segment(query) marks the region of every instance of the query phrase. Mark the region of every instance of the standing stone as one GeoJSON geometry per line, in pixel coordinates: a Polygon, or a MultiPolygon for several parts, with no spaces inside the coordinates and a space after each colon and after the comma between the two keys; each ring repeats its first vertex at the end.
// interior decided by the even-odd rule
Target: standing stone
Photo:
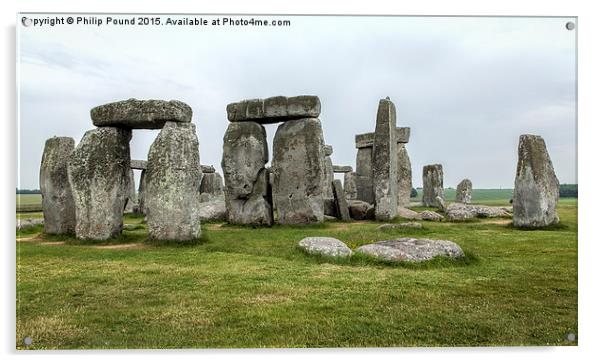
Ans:
{"type": "Polygon", "coordinates": [[[334,199],[333,192],[332,183],[334,179],[334,175],[333,164],[330,156],[326,156],[324,159],[324,198],[329,199],[334,199]]]}
{"type": "Polygon", "coordinates": [[[372,146],[368,147],[358,148],[356,160],[356,183],[357,199],[361,200],[374,205],[374,196],[372,172],[372,146]]]}
{"type": "Polygon", "coordinates": [[[468,179],[463,179],[458,185],[456,189],[456,202],[468,204],[469,203],[471,203],[472,186],[472,182],[468,179]]]}
{"type": "Polygon", "coordinates": [[[325,176],[324,157],[324,145],[323,134],[320,120],[316,118],[309,118],[289,121],[279,125],[274,138],[272,167],[274,174],[274,183],[272,192],[274,207],[274,221],[280,224],[296,224],[321,223],[324,219],[324,182],[325,176]]]}
{"type": "Polygon", "coordinates": [[[236,122],[229,124],[223,139],[223,147],[222,168],[224,172],[227,218],[230,223],[237,224],[268,225],[273,224],[272,207],[270,202],[269,181],[270,176],[266,164],[268,160],[268,150],[265,128],[256,122],[236,122]]]}
{"type": "Polygon", "coordinates": [[[373,184],[375,203],[375,216],[376,220],[389,220],[393,218],[397,215],[397,170],[398,166],[397,153],[397,141],[396,114],[395,105],[388,98],[380,100],[378,109],[374,139],[373,154],[373,184]]]}
{"type": "Polygon", "coordinates": [[[543,138],[536,135],[521,135],[519,140],[518,159],[513,198],[513,226],[518,227],[541,227],[560,222],[556,209],[559,196],[559,183],[557,178],[543,138]]]}
{"type": "Polygon", "coordinates": [[[223,180],[220,174],[216,172],[212,173],[203,174],[203,176],[200,185],[200,190],[199,190],[201,194],[205,194],[216,197],[224,194],[223,180]]]}
{"type": "Polygon", "coordinates": [[[344,190],[346,199],[350,200],[354,200],[358,199],[357,196],[358,195],[357,188],[356,179],[357,181],[357,173],[354,172],[344,173],[344,190]]]}
{"type": "Polygon", "coordinates": [[[432,165],[427,165],[423,167],[423,205],[427,207],[437,207],[441,204],[437,202],[436,196],[438,196],[444,199],[443,176],[442,164],[434,164],[432,165]]]}
{"type": "Polygon", "coordinates": [[[69,137],[54,137],[46,140],[40,168],[39,180],[40,188],[42,195],[42,206],[44,217],[44,232],[50,234],[70,234],[74,232],[76,223],[75,216],[75,207],[72,193],[68,177],[67,162],[74,149],[75,144],[73,139],[69,137]]]}
{"type": "Polygon", "coordinates": [[[397,194],[398,207],[405,207],[409,205],[411,196],[412,186],[412,175],[410,159],[404,144],[402,143],[397,143],[398,171],[397,178],[398,196],[397,194]]]}
{"type": "Polygon", "coordinates": [[[183,241],[198,239],[201,235],[200,202],[199,190],[202,173],[199,158],[199,146],[194,123],[185,123],[167,122],[150,147],[146,172],[146,182],[145,198],[148,232],[149,239],[156,240],[183,241]]]}
{"type": "Polygon", "coordinates": [[[134,206],[136,202],[136,193],[135,184],[134,173],[132,168],[131,167],[128,174],[127,185],[127,199],[126,204],[124,210],[125,213],[133,213],[134,211],[134,206]]]}
{"type": "Polygon", "coordinates": [[[146,184],[146,169],[145,169],[141,171],[141,173],[138,191],[138,196],[139,212],[142,214],[146,214],[145,196],[146,184]]]}
{"type": "Polygon", "coordinates": [[[334,190],[335,204],[338,218],[343,221],[351,221],[350,213],[349,212],[349,208],[344,194],[342,185],[340,180],[336,179],[332,183],[332,189],[334,190]]]}
{"type": "Polygon", "coordinates": [[[80,142],[71,155],[68,162],[68,176],[74,199],[76,218],[76,226],[75,231],[77,239],[105,240],[121,234],[123,212],[128,193],[128,180],[130,169],[130,155],[129,142],[131,138],[131,130],[112,127],[101,127],[86,132],[80,142]]]}

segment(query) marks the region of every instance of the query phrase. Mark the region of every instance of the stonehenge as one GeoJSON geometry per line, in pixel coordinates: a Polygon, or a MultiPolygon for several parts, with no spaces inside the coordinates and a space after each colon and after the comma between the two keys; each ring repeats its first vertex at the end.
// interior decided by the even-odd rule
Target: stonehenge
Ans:
{"type": "Polygon", "coordinates": [[[42,196],[42,208],[44,216],[44,232],[50,234],[66,234],[74,232],[76,223],[75,208],[73,197],[68,177],[67,162],[75,147],[75,143],[73,139],[69,137],[53,137],[46,141],[42,157],[39,176],[40,189],[42,196]]]}
{"type": "Polygon", "coordinates": [[[556,209],[559,196],[559,183],[557,178],[543,138],[537,135],[521,135],[519,139],[518,154],[518,159],[513,196],[513,226],[518,227],[543,227],[560,222],[556,209]]]}
{"type": "Polygon", "coordinates": [[[436,200],[438,196],[444,200],[443,175],[443,170],[441,164],[434,164],[432,165],[425,165],[423,168],[423,198],[422,196],[423,205],[427,207],[439,207],[440,203],[436,200]]]}
{"type": "Polygon", "coordinates": [[[161,129],[167,121],[190,123],[192,116],[192,109],[185,103],[178,101],[148,100],[137,100],[132,98],[127,100],[110,103],[95,107],[91,111],[91,116],[94,126],[101,127],[109,126],[130,129],[161,129]]]}
{"type": "Polygon", "coordinates": [[[344,194],[342,185],[340,180],[336,179],[332,183],[335,199],[335,205],[337,216],[340,220],[345,221],[350,221],[351,219],[347,202],[344,194]]]}
{"type": "Polygon", "coordinates": [[[307,118],[316,118],[320,115],[321,109],[320,99],[316,96],[312,96],[302,95],[303,96],[289,97],[279,96],[262,99],[245,100],[227,105],[227,117],[230,122],[253,121],[262,124],[269,124],[292,120],[307,118]]]}
{"type": "Polygon", "coordinates": [[[468,179],[463,179],[458,185],[456,189],[456,202],[460,203],[464,203],[466,204],[471,203],[472,193],[472,182],[468,179]]]}
{"type": "Polygon", "coordinates": [[[324,151],[325,155],[324,162],[324,181],[323,185],[324,191],[324,199],[334,199],[333,192],[332,183],[334,179],[334,167],[332,161],[331,156],[333,152],[333,149],[331,145],[324,145],[324,151]]]}
{"type": "Polygon", "coordinates": [[[187,241],[199,238],[201,234],[200,206],[200,196],[199,192],[202,174],[199,158],[199,147],[194,123],[182,123],[167,121],[149,150],[145,181],[145,201],[149,239],[156,240],[187,241]]]}

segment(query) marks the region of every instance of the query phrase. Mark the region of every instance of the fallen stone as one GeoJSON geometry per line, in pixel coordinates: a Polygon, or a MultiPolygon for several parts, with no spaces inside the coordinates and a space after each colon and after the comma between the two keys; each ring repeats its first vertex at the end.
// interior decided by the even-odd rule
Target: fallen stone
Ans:
{"type": "Polygon", "coordinates": [[[439,210],[440,211],[445,212],[447,208],[445,201],[441,196],[435,196],[436,206],[439,210]]]}
{"type": "Polygon", "coordinates": [[[495,207],[483,205],[476,205],[460,203],[452,203],[447,206],[446,214],[447,212],[447,218],[451,221],[464,221],[476,218],[486,218],[507,217],[511,216],[506,207],[495,207]]]}
{"type": "Polygon", "coordinates": [[[557,178],[543,138],[536,135],[521,135],[519,140],[518,159],[513,198],[513,226],[518,227],[541,227],[558,223],[559,219],[556,209],[559,197],[559,183],[557,178]]]}
{"type": "Polygon", "coordinates": [[[347,166],[333,165],[333,171],[336,173],[348,173],[353,171],[353,169],[351,166],[347,166]]]}
{"type": "Polygon", "coordinates": [[[131,130],[112,127],[101,127],[86,132],[68,160],[68,174],[75,205],[76,223],[75,234],[78,239],[104,240],[120,235],[122,228],[122,219],[128,193],[128,181],[130,169],[130,155],[129,142],[131,138],[131,130]]]}
{"type": "Polygon", "coordinates": [[[238,122],[229,124],[223,139],[223,145],[222,168],[224,172],[224,187],[226,208],[228,221],[233,224],[268,225],[272,225],[273,221],[272,214],[272,207],[269,201],[269,179],[270,175],[265,165],[268,160],[268,150],[265,128],[256,122],[238,122]]]}
{"type": "Polygon", "coordinates": [[[329,215],[324,215],[324,221],[337,221],[337,218],[333,216],[329,215]]]}
{"type": "Polygon", "coordinates": [[[435,221],[439,221],[443,220],[444,217],[441,215],[435,212],[431,211],[423,211],[419,213],[420,217],[420,219],[425,220],[435,221]]]}
{"type": "Polygon", "coordinates": [[[343,221],[351,221],[351,219],[348,205],[344,194],[342,185],[340,180],[336,179],[332,183],[332,187],[334,192],[334,196],[335,206],[338,218],[343,221]]]}
{"type": "Polygon", "coordinates": [[[402,143],[397,143],[397,159],[398,163],[397,180],[397,197],[398,207],[405,207],[409,205],[411,196],[412,186],[412,175],[410,159],[404,144],[402,143]]]}
{"type": "Polygon", "coordinates": [[[117,127],[133,129],[161,129],[167,121],[174,122],[183,122],[187,123],[191,122],[192,114],[192,109],[186,104],[180,101],[174,100],[170,101],[156,100],[137,100],[132,98],[95,107],[91,111],[91,116],[94,125],[99,127],[104,126],[117,127]]]}
{"type": "Polygon", "coordinates": [[[50,234],[74,234],[76,223],[75,206],[73,196],[68,177],[68,167],[67,162],[75,146],[74,140],[69,137],[54,137],[46,140],[39,173],[39,183],[42,196],[42,209],[46,222],[44,226],[44,232],[50,234]]]}
{"type": "Polygon", "coordinates": [[[439,256],[449,258],[460,258],[464,256],[463,250],[455,243],[451,241],[441,240],[419,239],[405,237],[392,240],[383,241],[359,247],[355,252],[364,254],[387,261],[398,261],[421,262],[429,260],[439,256]]]}
{"type": "Polygon", "coordinates": [[[438,196],[444,199],[443,176],[442,164],[434,164],[432,165],[427,165],[423,167],[423,196],[422,200],[424,206],[429,207],[439,207],[436,197],[438,196]]]}
{"type": "Polygon", "coordinates": [[[456,189],[456,202],[468,204],[469,203],[471,203],[472,186],[472,182],[468,179],[463,179],[458,185],[456,189]]]}
{"type": "Polygon", "coordinates": [[[350,217],[355,220],[364,220],[369,219],[369,212],[371,208],[373,211],[373,205],[363,201],[359,200],[349,200],[348,205],[350,217]]]}
{"type": "Polygon", "coordinates": [[[274,179],[272,195],[275,222],[279,224],[296,224],[319,223],[323,222],[324,208],[324,196],[323,189],[325,174],[324,166],[323,135],[320,119],[308,118],[289,121],[279,125],[274,137],[272,168],[274,179]]]}
{"type": "Polygon", "coordinates": [[[407,208],[402,207],[398,207],[398,216],[399,216],[406,219],[414,220],[418,220],[422,219],[422,218],[419,213],[416,212],[407,208]]]}
{"type": "Polygon", "coordinates": [[[408,223],[388,224],[384,224],[377,227],[377,230],[388,230],[409,229],[422,229],[422,224],[415,222],[406,222],[408,223]]]}
{"type": "Polygon", "coordinates": [[[228,120],[232,122],[249,121],[253,121],[262,124],[267,124],[305,118],[316,118],[320,115],[321,109],[320,99],[316,96],[311,96],[305,95],[303,96],[289,97],[279,96],[263,99],[257,99],[245,100],[227,105],[227,114],[228,120]]]}
{"type": "Polygon", "coordinates": [[[145,160],[131,160],[130,162],[130,166],[132,169],[139,170],[145,170],[147,167],[147,161],[145,160]]]}
{"type": "Polygon", "coordinates": [[[199,147],[195,125],[191,123],[185,123],[167,122],[151,146],[148,155],[148,166],[146,170],[146,182],[145,198],[148,233],[149,239],[154,240],[181,241],[193,240],[201,237],[200,202],[199,190],[202,174],[199,159],[199,147]]]}
{"type": "Polygon", "coordinates": [[[318,254],[327,257],[350,257],[354,252],[343,242],[334,238],[326,237],[306,237],[298,243],[299,247],[308,253],[313,254],[318,254]]]}
{"type": "Polygon", "coordinates": [[[373,173],[373,183],[375,204],[375,216],[376,220],[389,220],[393,218],[397,215],[397,174],[398,162],[397,158],[396,125],[396,114],[395,105],[388,99],[380,99],[377,115],[372,159],[373,173]]]}

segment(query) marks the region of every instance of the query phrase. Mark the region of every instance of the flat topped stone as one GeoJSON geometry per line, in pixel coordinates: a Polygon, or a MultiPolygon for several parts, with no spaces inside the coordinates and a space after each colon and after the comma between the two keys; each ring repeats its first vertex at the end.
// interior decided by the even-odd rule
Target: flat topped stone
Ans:
{"type": "Polygon", "coordinates": [[[298,244],[300,248],[311,254],[317,254],[329,257],[348,257],[352,255],[352,250],[343,242],[337,239],[329,237],[306,237],[299,242],[298,244]]]}
{"type": "MultiPolygon", "coordinates": [[[[374,131],[369,133],[359,134],[355,136],[356,147],[357,149],[369,147],[372,147],[374,143],[374,131]]],[[[410,135],[410,127],[396,127],[396,143],[408,143],[410,135]]]]}
{"type": "Polygon", "coordinates": [[[168,101],[160,100],[138,100],[133,98],[131,99],[114,102],[92,108],[91,112],[91,116],[94,125],[98,127],[105,126],[118,127],[130,129],[161,129],[167,121],[178,122],[191,122],[192,114],[192,110],[190,106],[183,102],[175,100],[168,101]]]}
{"type": "Polygon", "coordinates": [[[380,259],[388,261],[400,261],[421,262],[432,259],[439,256],[450,258],[459,258],[464,256],[464,253],[460,246],[451,241],[441,240],[419,239],[405,237],[396,239],[377,242],[373,244],[364,245],[356,249],[356,252],[365,254],[380,259]]]}
{"type": "Polygon", "coordinates": [[[354,169],[350,166],[347,166],[333,165],[333,172],[338,173],[346,173],[354,171],[352,170],[354,169]]]}
{"type": "Polygon", "coordinates": [[[146,170],[147,168],[147,161],[145,160],[131,160],[130,163],[130,167],[131,169],[142,170],[146,170]]]}
{"type": "Polygon", "coordinates": [[[257,99],[245,100],[227,105],[227,114],[228,120],[232,122],[245,121],[254,121],[263,124],[269,124],[296,119],[307,118],[316,118],[320,115],[321,107],[319,97],[310,95],[303,95],[293,97],[277,96],[264,99],[257,99]]]}

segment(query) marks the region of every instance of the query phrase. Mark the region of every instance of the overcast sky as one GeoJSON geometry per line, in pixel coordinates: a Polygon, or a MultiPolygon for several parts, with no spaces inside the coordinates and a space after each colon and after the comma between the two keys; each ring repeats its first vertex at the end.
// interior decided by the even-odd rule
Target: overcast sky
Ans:
{"type": "MultiPolygon", "coordinates": [[[[560,183],[576,183],[576,117],[575,68],[576,32],[565,29],[568,18],[317,17],[265,17],[291,20],[291,26],[262,28],[248,27],[88,26],[18,27],[18,79],[20,131],[19,188],[38,188],[39,167],[45,140],[53,136],[72,136],[78,143],[85,131],[94,128],[88,111],[94,106],[127,98],[181,100],[191,106],[200,144],[201,162],[221,169],[222,139],[227,126],[226,104],[244,99],[307,94],[319,95],[322,105],[321,119],[326,143],[334,146],[333,164],[355,166],[355,134],[373,132],[379,98],[389,96],[397,108],[397,125],[411,127],[411,138],[407,148],[411,159],[414,186],[422,186],[422,166],[434,163],[443,163],[445,186],[455,186],[464,178],[471,178],[474,188],[513,187],[519,134],[532,133],[544,136],[560,183]]],[[[134,130],[131,146],[132,159],[146,159],[149,148],[158,131],[134,130]]],[[[277,125],[267,125],[269,145],[272,141],[277,125]]],[[[204,16],[210,21],[218,16],[204,16]]]]}

